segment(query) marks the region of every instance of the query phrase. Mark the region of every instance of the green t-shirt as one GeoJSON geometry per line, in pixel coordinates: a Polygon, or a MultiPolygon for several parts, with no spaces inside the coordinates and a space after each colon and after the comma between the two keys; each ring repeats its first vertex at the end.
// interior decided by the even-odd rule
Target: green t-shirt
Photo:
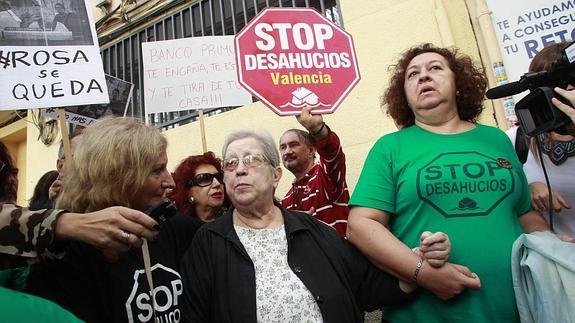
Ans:
{"type": "Polygon", "coordinates": [[[50,301],[34,296],[14,291],[6,288],[0,287],[0,315],[2,322],[15,322],[24,323],[28,322],[59,323],[76,323],[83,322],[72,314],[56,304],[50,301]]]}
{"type": "Polygon", "coordinates": [[[510,267],[511,261],[511,248],[514,241],[522,232],[517,218],[530,210],[530,195],[524,173],[510,141],[501,130],[477,124],[474,129],[459,134],[445,135],[432,133],[415,126],[381,137],[369,153],[360,177],[349,204],[382,210],[392,214],[389,224],[392,232],[409,247],[418,247],[420,234],[425,231],[441,231],[448,234],[453,244],[449,262],[466,265],[480,277],[483,287],[479,290],[468,290],[450,301],[442,301],[426,290],[421,290],[416,300],[408,304],[386,309],[386,316],[393,322],[515,322],[519,320],[516,308],[510,267]]]}

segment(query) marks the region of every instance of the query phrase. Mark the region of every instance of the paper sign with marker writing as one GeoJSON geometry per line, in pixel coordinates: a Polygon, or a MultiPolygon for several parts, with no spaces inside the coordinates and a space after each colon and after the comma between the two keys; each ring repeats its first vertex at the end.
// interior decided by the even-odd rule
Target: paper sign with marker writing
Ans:
{"type": "MultiPolygon", "coordinates": [[[[69,123],[87,127],[90,126],[98,120],[112,115],[121,117],[126,115],[127,108],[132,96],[133,84],[107,74],[106,77],[106,83],[109,95],[110,104],[98,104],[74,106],[65,107],[65,115],[66,119],[69,123]]],[[[45,117],[49,119],[58,119],[58,111],[54,108],[49,108],[42,111],[45,117]]]]}
{"type": "Polygon", "coordinates": [[[237,80],[236,66],[234,56],[233,36],[213,36],[211,37],[196,37],[173,40],[144,43],[142,49],[144,68],[143,72],[146,114],[154,113],[180,111],[194,109],[245,105],[252,102],[251,95],[240,86],[237,80]]]}
{"type": "Polygon", "coordinates": [[[91,13],[91,2],[87,0],[69,0],[65,1],[0,1],[0,110],[44,107],[58,107],[93,104],[107,104],[109,100],[94,22],[91,13]]]}

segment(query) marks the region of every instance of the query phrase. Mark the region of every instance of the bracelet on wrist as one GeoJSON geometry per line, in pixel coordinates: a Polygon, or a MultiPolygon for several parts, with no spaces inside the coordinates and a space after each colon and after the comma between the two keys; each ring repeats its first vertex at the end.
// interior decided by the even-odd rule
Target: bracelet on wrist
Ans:
{"type": "Polygon", "coordinates": [[[313,136],[316,136],[320,134],[325,127],[325,122],[322,122],[322,124],[320,128],[318,128],[320,129],[314,132],[310,134],[313,136]]]}
{"type": "Polygon", "coordinates": [[[413,275],[411,279],[413,283],[417,283],[417,279],[421,268],[423,264],[423,259],[420,259],[417,264],[416,268],[413,275]]]}

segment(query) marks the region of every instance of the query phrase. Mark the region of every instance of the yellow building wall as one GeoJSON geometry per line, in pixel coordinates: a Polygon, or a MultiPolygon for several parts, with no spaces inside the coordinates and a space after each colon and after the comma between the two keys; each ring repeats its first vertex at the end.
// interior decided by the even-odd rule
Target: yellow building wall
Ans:
{"type": "Polygon", "coordinates": [[[51,170],[56,170],[56,164],[59,144],[61,137],[59,133],[52,145],[47,146],[38,140],[39,134],[39,130],[30,123],[28,123],[27,132],[28,142],[26,167],[28,168],[28,175],[26,181],[23,183],[21,182],[20,186],[25,185],[24,190],[26,197],[26,203],[21,205],[28,205],[28,201],[32,196],[36,184],[42,175],[51,170]]]}
{"type": "MultiPolygon", "coordinates": [[[[414,45],[423,42],[430,42],[444,46],[444,42],[451,42],[479,62],[480,58],[477,42],[472,28],[466,2],[457,0],[364,0],[360,1],[340,0],[341,9],[345,29],[353,36],[362,79],[333,115],[324,115],[325,122],[340,136],[344,151],[347,157],[347,181],[352,192],[361,171],[367,153],[378,138],[385,134],[396,130],[392,120],[386,116],[379,106],[379,98],[386,86],[389,75],[388,66],[395,62],[401,52],[414,45]]],[[[299,127],[295,117],[279,117],[261,104],[257,103],[222,114],[208,117],[205,121],[207,146],[209,150],[215,151],[217,155],[221,155],[221,147],[226,135],[233,130],[244,128],[260,128],[269,131],[277,141],[285,129],[299,127]]],[[[29,198],[36,182],[44,172],[55,168],[57,145],[48,148],[36,140],[37,134],[33,127],[28,127],[27,168],[29,168],[25,183],[24,195],[29,198]]],[[[173,170],[182,159],[191,154],[202,153],[201,134],[198,121],[165,132],[168,142],[169,169],[173,170]]],[[[293,178],[290,172],[284,169],[284,175],[280,184],[277,195],[281,197],[288,189],[293,178]]],[[[481,123],[494,124],[491,106],[481,118],[481,123]]]]}

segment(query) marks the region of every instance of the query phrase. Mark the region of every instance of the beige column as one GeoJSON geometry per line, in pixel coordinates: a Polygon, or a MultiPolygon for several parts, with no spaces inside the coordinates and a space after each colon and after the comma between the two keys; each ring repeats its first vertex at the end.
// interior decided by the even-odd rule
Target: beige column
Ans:
{"type": "Polygon", "coordinates": [[[443,0],[435,0],[435,16],[440,34],[442,42],[442,47],[451,47],[455,45],[449,22],[447,13],[443,4],[443,0]]]}
{"type": "MultiPolygon", "coordinates": [[[[490,82],[489,86],[492,87],[507,83],[508,83],[508,80],[495,32],[491,16],[491,12],[488,8],[487,4],[485,0],[475,0],[475,8],[476,18],[479,25],[478,32],[480,32],[483,37],[488,60],[487,65],[491,66],[491,72],[494,73],[495,78],[495,82],[490,82]]],[[[509,118],[514,106],[514,102],[512,97],[509,97],[502,100],[496,100],[492,101],[494,106],[495,117],[499,127],[505,130],[509,125],[509,118]]]]}

